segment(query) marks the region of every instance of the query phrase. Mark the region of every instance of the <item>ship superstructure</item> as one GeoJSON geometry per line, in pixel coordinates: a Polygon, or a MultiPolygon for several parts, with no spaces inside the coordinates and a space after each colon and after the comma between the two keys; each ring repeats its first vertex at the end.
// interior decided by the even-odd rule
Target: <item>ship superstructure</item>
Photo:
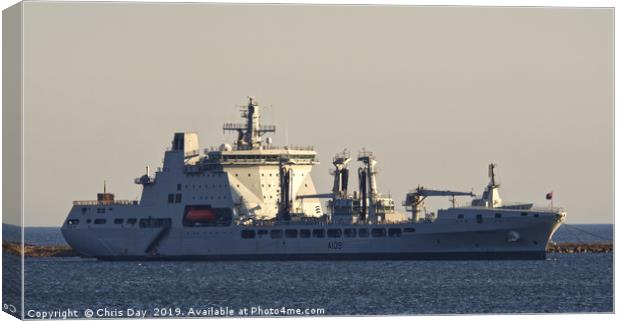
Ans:
{"type": "Polygon", "coordinates": [[[489,167],[490,181],[481,198],[475,199],[467,206],[455,206],[455,196],[474,196],[474,193],[418,188],[407,195],[403,204],[411,213],[397,213],[392,197],[378,192],[376,158],[371,152],[362,150],[355,159],[359,165],[357,170],[358,190],[352,192],[348,181],[353,158],[346,150],[333,158],[334,182],[330,193],[317,193],[310,174],[313,166],[319,163],[313,147],[277,147],[264,135],[275,132],[275,126],[261,124],[261,110],[255,99],[251,98],[241,111],[244,123],[223,125],[223,131],[237,134],[235,143],[199,151],[198,134],[186,132],[174,134],[170,148],[165,152],[163,166],[152,175],[148,166],[145,174],[134,180],[143,187],[141,201],[118,201],[106,190],[99,194],[96,201],[75,201],[62,230],[65,239],[80,255],[105,259],[426,259],[459,258],[544,258],[546,244],[565,218],[565,213],[559,208],[536,208],[531,203],[506,205],[499,197],[499,184],[495,183],[494,164],[489,167]],[[451,196],[453,207],[433,213],[424,213],[423,199],[430,196],[451,196]],[[328,213],[323,212],[321,199],[327,199],[328,213]]]}
{"type": "Polygon", "coordinates": [[[275,125],[261,125],[260,107],[252,97],[249,102],[241,111],[247,122],[238,124],[230,123],[224,124],[223,130],[236,132],[238,137],[234,145],[223,144],[217,148],[206,149],[204,155],[200,155],[197,133],[175,133],[171,149],[165,152],[163,167],[157,172],[155,177],[145,176],[136,179],[136,183],[144,185],[140,204],[147,206],[183,206],[188,203],[198,206],[208,206],[226,212],[230,209],[235,216],[259,219],[268,219],[276,217],[281,210],[279,204],[284,203],[292,211],[305,213],[310,216],[323,216],[320,199],[297,200],[294,196],[298,194],[312,194],[316,193],[310,173],[313,166],[319,163],[313,147],[276,147],[271,144],[271,139],[262,139],[263,134],[275,132],[275,125]],[[281,191],[281,178],[287,179],[287,190],[281,191]],[[286,196],[286,200],[281,199],[282,195],[286,196]]]}

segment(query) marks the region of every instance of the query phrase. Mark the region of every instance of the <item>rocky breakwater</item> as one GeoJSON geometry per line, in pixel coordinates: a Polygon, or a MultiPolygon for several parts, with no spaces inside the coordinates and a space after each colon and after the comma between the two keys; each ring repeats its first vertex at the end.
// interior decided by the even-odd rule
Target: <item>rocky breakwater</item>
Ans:
{"type": "MultiPolygon", "coordinates": [[[[547,252],[550,253],[574,254],[581,253],[609,253],[613,252],[613,243],[549,243],[547,247],[547,252]]],[[[23,248],[23,253],[25,257],[75,257],[79,256],[69,245],[48,245],[44,246],[40,245],[25,244],[23,248]]],[[[20,243],[10,242],[3,242],[2,247],[4,253],[21,256],[22,250],[20,243]]]]}
{"type": "Polygon", "coordinates": [[[613,252],[613,243],[605,242],[607,243],[554,243],[556,244],[549,243],[547,247],[547,252],[552,253],[574,254],[575,253],[608,253],[613,252]]]}
{"type": "MultiPolygon", "coordinates": [[[[57,245],[43,246],[28,244],[24,244],[23,249],[23,253],[25,257],[74,257],[79,255],[74,252],[70,246],[66,245],[57,245]]],[[[3,242],[2,245],[3,252],[6,253],[18,256],[21,256],[22,252],[22,247],[20,243],[8,242],[3,242]]]]}

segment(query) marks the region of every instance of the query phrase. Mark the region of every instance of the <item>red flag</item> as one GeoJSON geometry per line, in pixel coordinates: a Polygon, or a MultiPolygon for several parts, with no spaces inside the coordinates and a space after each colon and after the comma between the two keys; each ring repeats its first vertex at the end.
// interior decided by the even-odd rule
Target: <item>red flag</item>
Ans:
{"type": "Polygon", "coordinates": [[[546,199],[549,200],[553,199],[553,192],[550,192],[546,194],[546,199]]]}

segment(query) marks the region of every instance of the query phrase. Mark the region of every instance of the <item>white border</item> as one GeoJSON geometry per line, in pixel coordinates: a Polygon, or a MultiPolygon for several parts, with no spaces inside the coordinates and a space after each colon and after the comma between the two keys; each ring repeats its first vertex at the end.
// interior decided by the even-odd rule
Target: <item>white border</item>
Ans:
{"type": "MultiPolygon", "coordinates": [[[[523,1],[507,0],[503,1],[483,0],[443,0],[439,1],[425,0],[390,0],[386,1],[368,0],[349,1],[345,0],[336,1],[328,0],[302,1],[297,0],[279,1],[262,1],[246,0],[232,1],[228,0],[214,1],[206,1],[144,0],[136,0],[135,2],[186,2],[237,3],[252,3],[256,4],[265,3],[319,4],[338,4],[413,5],[438,6],[453,6],[457,5],[468,6],[543,6],[568,7],[617,7],[618,1],[611,1],[593,0],[589,1],[567,0],[556,1],[550,0],[535,0],[523,1]]],[[[615,315],[611,314],[547,314],[527,315],[521,314],[519,315],[502,315],[428,316],[407,316],[389,317],[394,320],[444,320],[448,319],[469,321],[480,320],[495,320],[499,318],[506,320],[515,320],[528,319],[533,321],[538,320],[580,320],[586,318],[594,321],[615,319],[615,315]]],[[[618,138],[615,129],[615,125],[618,121],[618,116],[615,112],[615,97],[618,90],[615,80],[617,67],[614,63],[614,223],[615,221],[615,201],[619,196],[615,186],[617,175],[615,168],[617,164],[617,159],[615,154],[618,138]]],[[[618,282],[614,279],[614,311],[618,304],[618,282]]],[[[12,0],[0,0],[0,8],[4,9],[18,2],[12,0]]],[[[614,14],[614,62],[617,56],[615,45],[618,32],[618,28],[615,22],[615,12],[614,14]]],[[[339,317],[305,317],[304,320],[337,320],[339,317]]],[[[618,257],[614,254],[614,277],[618,268],[618,257]]],[[[383,319],[383,317],[363,317],[367,320],[376,320],[383,319]]],[[[247,320],[265,320],[265,318],[243,318],[247,320]]],[[[88,2],[67,0],[63,2],[88,2]]],[[[3,317],[9,317],[7,313],[2,313],[3,317]]],[[[181,320],[179,319],[156,319],[160,320],[181,320]]],[[[108,1],[112,2],[128,2],[126,1],[108,1]]],[[[266,318],[277,320],[282,318],[266,318]]],[[[0,94],[1,92],[1,79],[0,81],[0,94]]],[[[0,125],[2,117],[0,112],[0,125]]],[[[133,320],[131,319],[118,319],[122,320],[133,320]]],[[[0,36],[1,34],[1,23],[0,25],[0,36]]],[[[0,131],[0,141],[2,136],[0,131]]],[[[0,202],[2,197],[0,192],[0,202]]],[[[0,171],[0,180],[2,175],[0,171]]]]}

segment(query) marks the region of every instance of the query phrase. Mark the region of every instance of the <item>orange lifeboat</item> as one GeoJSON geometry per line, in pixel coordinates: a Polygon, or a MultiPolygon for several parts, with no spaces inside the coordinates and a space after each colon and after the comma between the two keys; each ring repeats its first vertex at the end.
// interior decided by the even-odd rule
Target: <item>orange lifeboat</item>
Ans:
{"type": "Polygon", "coordinates": [[[190,209],[187,215],[186,216],[186,220],[191,221],[212,221],[216,219],[217,215],[213,210],[209,209],[201,208],[203,209],[190,209]]]}

